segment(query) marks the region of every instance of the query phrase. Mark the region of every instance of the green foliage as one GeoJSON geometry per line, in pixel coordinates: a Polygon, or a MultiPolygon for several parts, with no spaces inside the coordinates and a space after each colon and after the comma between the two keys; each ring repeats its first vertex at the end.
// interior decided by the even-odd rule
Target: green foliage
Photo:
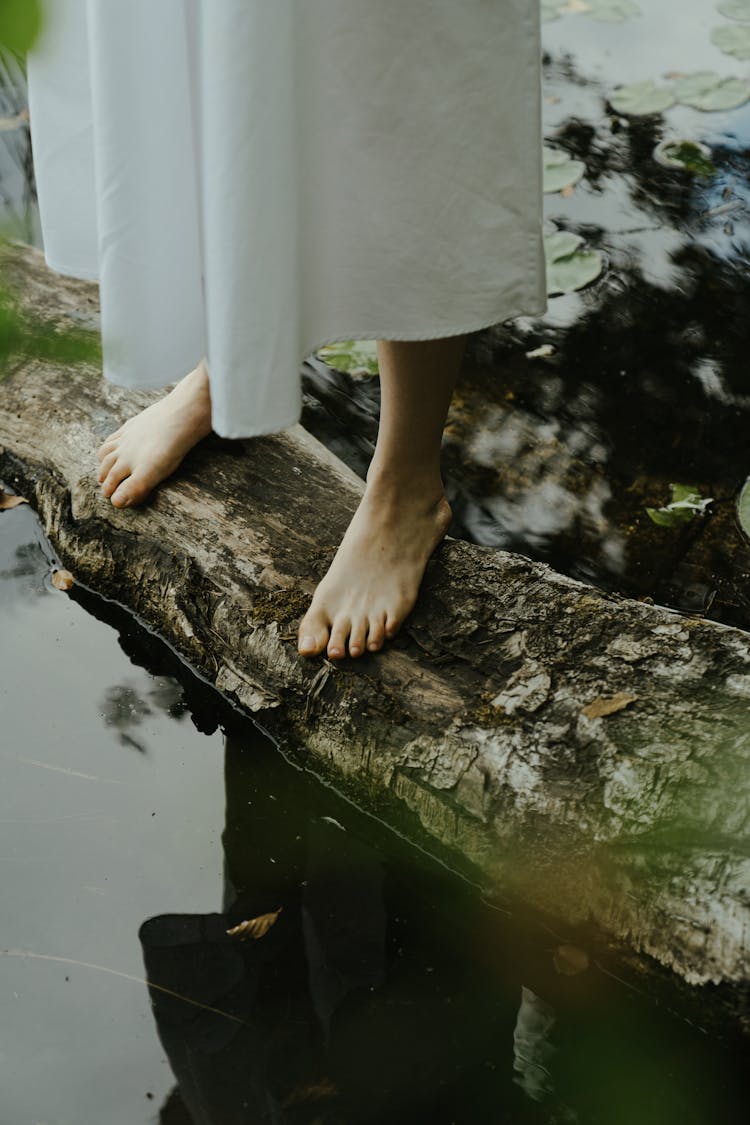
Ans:
{"type": "Polygon", "coordinates": [[[0,46],[22,55],[32,47],[40,31],[42,16],[40,0],[0,0],[0,46]]]}
{"type": "Polygon", "coordinates": [[[74,363],[87,362],[99,364],[101,359],[100,334],[77,329],[69,330],[59,330],[39,322],[20,311],[9,288],[0,288],[0,383],[10,372],[13,360],[33,359],[46,360],[61,363],[74,363]]]}
{"type": "Polygon", "coordinates": [[[690,521],[697,514],[702,514],[708,506],[713,502],[713,498],[702,498],[699,491],[695,487],[681,484],[672,484],[672,501],[665,506],[657,509],[647,507],[646,511],[650,519],[659,526],[672,529],[679,527],[690,521]]]}
{"type": "Polygon", "coordinates": [[[360,340],[348,340],[326,345],[319,348],[317,354],[328,366],[347,373],[374,375],[378,375],[378,362],[376,341],[360,340]]]}

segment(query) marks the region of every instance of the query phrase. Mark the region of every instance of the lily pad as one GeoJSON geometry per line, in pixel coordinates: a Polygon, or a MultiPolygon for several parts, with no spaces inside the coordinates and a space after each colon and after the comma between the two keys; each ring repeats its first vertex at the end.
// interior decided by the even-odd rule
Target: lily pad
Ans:
{"type": "Polygon", "coordinates": [[[750,478],[748,478],[741,491],[738,501],[738,518],[743,531],[750,539],[750,478]]]}
{"type": "Polygon", "coordinates": [[[544,193],[550,193],[559,192],[578,183],[585,171],[585,164],[578,160],[573,159],[563,152],[544,145],[543,150],[544,172],[544,193]]]}
{"type": "Polygon", "coordinates": [[[711,33],[711,42],[723,52],[742,60],[750,60],[750,26],[742,25],[722,25],[713,29],[711,33]]]}
{"type": "Polygon", "coordinates": [[[581,250],[584,240],[581,236],[565,231],[558,231],[545,237],[544,243],[547,279],[547,292],[549,296],[567,294],[581,289],[599,277],[603,269],[603,259],[600,252],[581,250]]]}
{"type": "Polygon", "coordinates": [[[674,104],[675,98],[672,90],[667,87],[657,85],[651,80],[645,80],[617,88],[609,98],[609,102],[617,112],[626,115],[644,115],[660,113],[674,104]]]}
{"type": "Polygon", "coordinates": [[[750,22],[750,0],[721,0],[717,5],[719,12],[728,18],[738,21],[750,22]]]}
{"type": "Polygon", "coordinates": [[[355,374],[378,375],[377,345],[375,340],[349,340],[333,343],[319,348],[317,354],[327,365],[345,373],[355,374]]]}
{"type": "Polygon", "coordinates": [[[671,139],[663,141],[654,149],[654,159],[663,166],[691,172],[698,175],[711,176],[716,173],[716,167],[711,159],[711,150],[704,144],[690,140],[671,139]]]}
{"type": "Polygon", "coordinates": [[[541,0],[541,16],[542,22],[551,22],[559,18],[561,14],[561,8],[563,7],[565,0],[541,0]]]}
{"type": "Polygon", "coordinates": [[[589,9],[587,13],[592,19],[603,22],[623,22],[630,17],[641,14],[641,7],[633,0],[585,0],[589,9]]]}
{"type": "Polygon", "coordinates": [[[747,80],[734,77],[725,77],[710,71],[703,71],[683,76],[675,83],[674,92],[677,102],[705,111],[715,111],[731,109],[743,104],[750,99],[750,84],[747,80]]]}
{"type": "Polygon", "coordinates": [[[690,521],[697,514],[702,514],[708,506],[713,502],[713,498],[702,498],[699,491],[695,487],[681,484],[672,484],[672,501],[667,505],[659,509],[649,508],[645,509],[649,517],[657,525],[668,528],[676,528],[690,521]]]}

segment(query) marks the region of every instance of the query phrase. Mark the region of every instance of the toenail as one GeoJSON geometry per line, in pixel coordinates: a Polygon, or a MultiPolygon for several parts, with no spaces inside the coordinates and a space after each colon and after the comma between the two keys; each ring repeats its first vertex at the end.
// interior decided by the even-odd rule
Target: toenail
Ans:
{"type": "Polygon", "coordinates": [[[350,655],[354,656],[358,656],[362,651],[360,647],[355,645],[350,647],[350,655]]]}
{"type": "Polygon", "coordinates": [[[371,651],[375,651],[379,648],[379,644],[376,642],[370,642],[368,645],[368,649],[371,651]]]}
{"type": "Polygon", "coordinates": [[[312,651],[316,648],[314,636],[306,635],[301,638],[299,645],[300,652],[312,651]]]}
{"type": "Polygon", "coordinates": [[[329,656],[333,657],[337,657],[342,655],[342,650],[338,648],[331,648],[329,651],[329,656]]]}

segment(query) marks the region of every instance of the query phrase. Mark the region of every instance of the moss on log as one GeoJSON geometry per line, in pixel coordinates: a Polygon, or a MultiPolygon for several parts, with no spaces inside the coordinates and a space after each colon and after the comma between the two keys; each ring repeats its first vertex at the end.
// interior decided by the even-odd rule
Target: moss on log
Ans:
{"type": "MultiPolygon", "coordinates": [[[[132,393],[104,382],[95,368],[20,362],[0,388],[0,475],[33,503],[61,560],[81,583],[129,607],[225,695],[283,738],[293,753],[346,788],[353,797],[432,845],[492,888],[593,941],[618,965],[674,982],[725,1018],[747,1023],[750,913],[750,788],[750,636],[712,622],[599,592],[520,556],[448,539],[430,563],[418,606],[396,642],[384,653],[334,664],[297,656],[294,629],[317,580],[323,575],[361,493],[362,482],[299,426],[277,436],[232,442],[210,436],[142,508],[117,511],[98,491],[95,453],[106,433],[162,392],[132,393]]],[[[50,274],[38,253],[18,248],[3,266],[37,316],[56,326],[97,322],[96,287],[50,274]]]]}

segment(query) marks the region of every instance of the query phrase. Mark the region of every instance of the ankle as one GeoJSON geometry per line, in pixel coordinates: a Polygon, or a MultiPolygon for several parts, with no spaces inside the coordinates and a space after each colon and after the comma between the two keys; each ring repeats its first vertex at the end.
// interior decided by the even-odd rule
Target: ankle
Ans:
{"type": "Polygon", "coordinates": [[[426,470],[421,466],[395,466],[381,467],[373,462],[367,472],[366,495],[374,502],[385,505],[402,506],[406,503],[427,510],[438,505],[445,500],[444,484],[439,469],[426,470]]]}

